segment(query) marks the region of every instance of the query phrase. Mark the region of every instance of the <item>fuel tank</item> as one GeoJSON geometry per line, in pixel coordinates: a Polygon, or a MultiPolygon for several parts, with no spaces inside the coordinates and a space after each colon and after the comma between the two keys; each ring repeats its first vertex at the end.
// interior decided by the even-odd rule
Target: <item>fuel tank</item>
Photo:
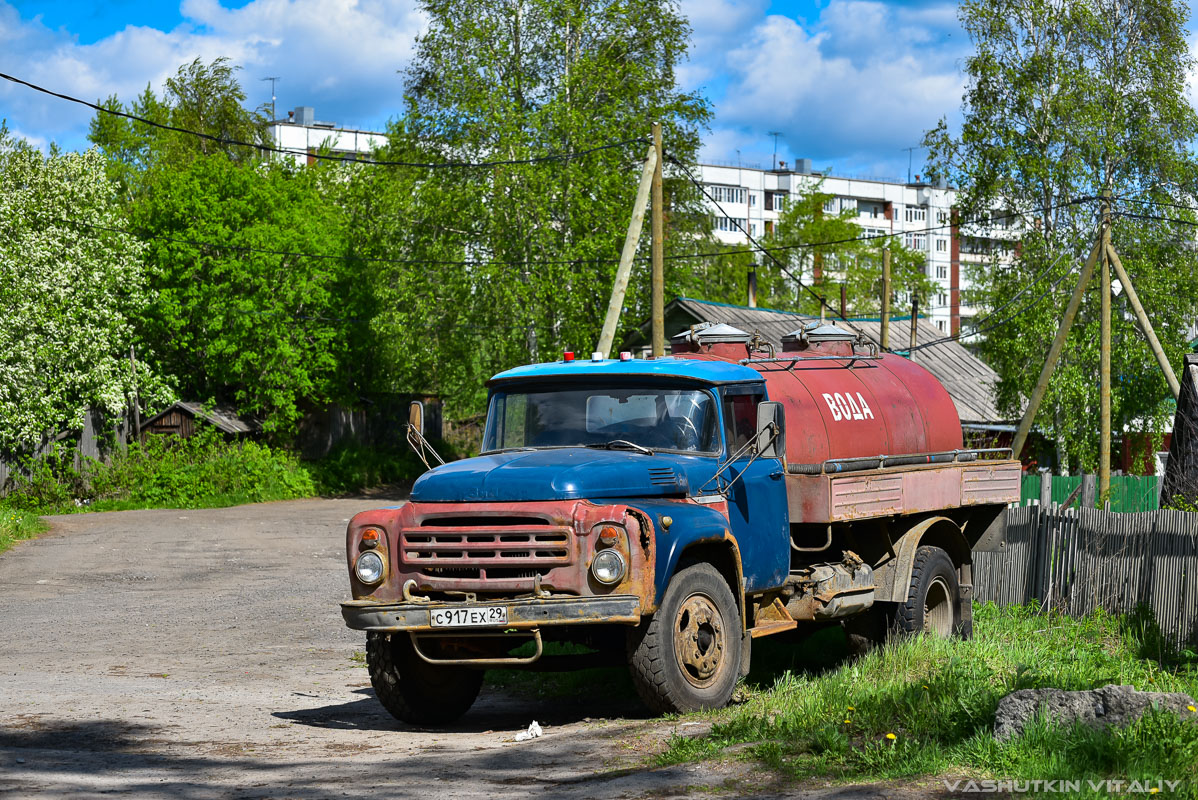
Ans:
{"type": "Polygon", "coordinates": [[[788,465],[813,465],[836,459],[940,453],[963,448],[962,428],[955,406],[945,387],[926,369],[899,355],[877,352],[873,346],[859,342],[856,334],[829,324],[815,323],[784,336],[780,352],[758,338],[726,325],[685,331],[672,339],[672,353],[689,358],[723,360],[743,364],[763,374],[769,399],[783,403],[786,413],[786,448],[788,465]]]}

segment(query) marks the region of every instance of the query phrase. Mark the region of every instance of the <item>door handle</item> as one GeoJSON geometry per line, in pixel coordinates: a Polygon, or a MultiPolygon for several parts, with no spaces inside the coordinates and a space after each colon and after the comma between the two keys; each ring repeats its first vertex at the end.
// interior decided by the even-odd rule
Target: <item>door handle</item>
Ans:
{"type": "Polygon", "coordinates": [[[769,473],[769,478],[777,480],[783,477],[784,473],[782,470],[776,470],[769,473]]]}

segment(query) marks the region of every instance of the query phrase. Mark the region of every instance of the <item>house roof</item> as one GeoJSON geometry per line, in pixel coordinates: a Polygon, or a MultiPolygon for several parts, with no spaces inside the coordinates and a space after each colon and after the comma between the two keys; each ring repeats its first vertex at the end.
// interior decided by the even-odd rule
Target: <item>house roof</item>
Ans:
{"type": "MultiPolygon", "coordinates": [[[[950,341],[938,346],[917,350],[910,358],[930,372],[943,384],[953,400],[962,423],[993,424],[1010,421],[998,410],[995,390],[999,377],[993,370],[958,342],[950,341]]],[[[702,322],[726,323],[750,333],[757,332],[776,346],[780,346],[783,337],[814,318],[789,311],[739,306],[678,296],[665,309],[667,339],[690,325],[702,322]]],[[[881,341],[881,320],[834,321],[839,325],[861,333],[874,342],[881,341]]],[[[943,339],[944,335],[931,321],[920,318],[917,328],[917,344],[943,339]]],[[[909,317],[891,319],[891,345],[909,342],[909,317]]],[[[632,335],[632,343],[640,346],[647,337],[649,322],[641,325],[641,333],[632,335]]]]}
{"type": "Polygon", "coordinates": [[[172,411],[177,409],[213,425],[223,432],[231,434],[255,433],[261,431],[261,424],[254,419],[240,416],[234,409],[227,407],[207,407],[202,403],[190,401],[177,401],[159,413],[142,422],[142,427],[148,427],[172,411]]]}

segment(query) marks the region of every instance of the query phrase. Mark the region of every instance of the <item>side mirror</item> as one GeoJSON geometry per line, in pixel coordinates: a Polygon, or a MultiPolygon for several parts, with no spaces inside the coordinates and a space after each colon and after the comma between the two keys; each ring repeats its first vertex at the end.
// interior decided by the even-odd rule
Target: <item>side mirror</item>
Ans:
{"type": "Polygon", "coordinates": [[[785,434],[783,405],[779,402],[771,401],[765,401],[758,404],[757,429],[757,449],[760,457],[785,459],[785,434]]]}
{"type": "Polygon", "coordinates": [[[423,402],[417,400],[411,402],[409,408],[409,424],[414,428],[418,435],[423,436],[424,430],[424,409],[423,402]]]}

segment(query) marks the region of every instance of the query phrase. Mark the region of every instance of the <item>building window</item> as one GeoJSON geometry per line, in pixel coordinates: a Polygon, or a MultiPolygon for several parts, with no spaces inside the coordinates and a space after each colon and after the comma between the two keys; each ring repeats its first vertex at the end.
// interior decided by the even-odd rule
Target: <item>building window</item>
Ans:
{"type": "Polygon", "coordinates": [[[873,219],[879,219],[884,217],[884,206],[880,203],[866,202],[868,203],[858,203],[857,208],[861,216],[873,219]]]}
{"type": "Polygon", "coordinates": [[[856,198],[842,197],[838,199],[841,212],[848,211],[856,212],[858,208],[858,204],[856,198]]]}
{"type": "Polygon", "coordinates": [[[755,222],[751,222],[749,226],[751,236],[756,237],[758,234],[758,224],[755,222]]]}
{"type": "Polygon", "coordinates": [[[927,218],[927,209],[922,207],[908,206],[905,210],[905,220],[908,222],[924,222],[927,218]]]}
{"type": "Polygon", "coordinates": [[[946,331],[946,324],[944,320],[936,320],[936,325],[939,331],[944,332],[946,331]]]}
{"type": "Polygon", "coordinates": [[[837,198],[831,198],[824,202],[823,208],[824,212],[829,213],[837,213],[837,198]]]}
{"type": "Polygon", "coordinates": [[[715,226],[717,230],[725,232],[742,233],[747,220],[731,218],[721,216],[715,218],[715,226]]]}
{"type": "Polygon", "coordinates": [[[926,234],[918,233],[906,233],[904,236],[904,245],[910,249],[921,251],[926,251],[927,247],[927,238],[926,234]]]}
{"type": "Polygon", "coordinates": [[[939,279],[948,279],[948,267],[944,265],[938,265],[936,268],[936,277],[939,279]]]}
{"type": "Polygon", "coordinates": [[[717,185],[709,187],[711,194],[716,203],[746,203],[746,189],[740,187],[726,186],[717,185]]]}
{"type": "Polygon", "coordinates": [[[749,205],[752,209],[752,207],[756,207],[757,203],[757,194],[749,192],[748,197],[749,205]]]}
{"type": "Polygon", "coordinates": [[[941,253],[948,252],[948,240],[943,238],[937,238],[935,241],[935,251],[941,253]]]}
{"type": "Polygon", "coordinates": [[[942,292],[938,294],[938,305],[942,307],[947,306],[948,302],[947,294],[942,292]]]}
{"type": "Polygon", "coordinates": [[[938,210],[936,216],[937,224],[942,225],[948,224],[950,221],[950,212],[943,210],[938,210]]]}

